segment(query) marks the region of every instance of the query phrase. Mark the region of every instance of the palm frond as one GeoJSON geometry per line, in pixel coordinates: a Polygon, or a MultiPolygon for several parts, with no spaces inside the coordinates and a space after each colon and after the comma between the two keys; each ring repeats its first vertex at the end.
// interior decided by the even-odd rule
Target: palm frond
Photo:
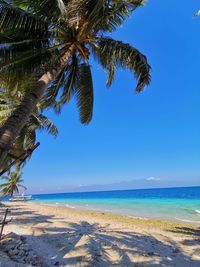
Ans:
{"type": "Polygon", "coordinates": [[[78,75],[78,79],[76,84],[75,95],[75,96],[77,100],[77,105],[79,110],[81,123],[86,124],[87,124],[91,121],[92,117],[93,109],[93,101],[94,103],[93,96],[93,84],[91,70],[89,65],[85,63],[80,65],[79,66],[78,75]]]}
{"type": "Polygon", "coordinates": [[[66,68],[49,88],[43,98],[41,105],[43,108],[48,106],[52,106],[57,113],[59,112],[64,104],[68,103],[73,95],[76,97],[78,109],[79,109],[81,122],[85,124],[89,123],[92,117],[93,105],[93,86],[91,70],[89,65],[85,63],[81,64],[76,56],[74,56],[72,61],[70,65],[66,68]],[[59,93],[61,89],[62,93],[59,93]]]}
{"type": "Polygon", "coordinates": [[[78,58],[74,55],[72,58],[72,62],[71,65],[68,66],[65,73],[65,78],[64,82],[63,91],[60,97],[60,99],[57,103],[57,106],[62,105],[69,102],[71,98],[74,94],[77,83],[79,66],[79,62],[78,58]]]}
{"type": "Polygon", "coordinates": [[[21,179],[22,173],[20,170],[20,168],[16,167],[15,171],[10,172],[7,177],[6,179],[7,181],[6,183],[0,184],[0,188],[1,194],[2,192],[4,196],[13,195],[13,193],[19,193],[19,187],[26,189],[26,188],[23,184],[24,181],[21,179]]]}
{"type": "Polygon", "coordinates": [[[5,87],[11,91],[15,90],[16,91],[22,87],[28,89],[40,75],[57,63],[62,52],[62,51],[55,48],[55,50],[50,52],[47,50],[39,51],[35,51],[35,53],[30,53],[25,57],[19,54],[17,58],[11,59],[10,62],[4,63],[6,62],[0,62],[0,64],[5,65],[0,70],[0,86],[5,87]]]}
{"type": "MultiPolygon", "coordinates": [[[[6,166],[10,163],[10,158],[14,158],[15,159],[17,158],[33,145],[35,144],[36,140],[36,131],[39,130],[45,130],[49,133],[56,137],[58,133],[58,131],[55,125],[52,121],[49,120],[46,116],[42,115],[40,110],[37,107],[36,109],[31,115],[29,120],[26,124],[17,138],[12,149],[11,150],[6,160],[5,164],[6,166]]],[[[22,94],[13,94],[8,90],[1,88],[0,91],[0,125],[3,125],[7,118],[12,112],[20,103],[24,96],[23,96],[25,92],[22,92],[22,94]]]]}
{"type": "Polygon", "coordinates": [[[55,103],[56,103],[56,99],[58,95],[61,88],[63,88],[64,85],[65,75],[66,68],[64,68],[61,72],[59,76],[58,76],[48,88],[45,92],[45,93],[41,100],[39,104],[39,108],[41,108],[43,110],[48,107],[54,107],[55,103]]]}
{"type": "MultiPolygon", "coordinates": [[[[102,32],[108,31],[110,32],[116,30],[117,27],[121,26],[127,17],[131,15],[134,10],[138,7],[144,4],[144,0],[124,0],[116,1],[94,0],[88,0],[86,1],[82,0],[84,1],[79,1],[79,9],[85,10],[85,19],[87,22],[87,28],[91,30],[91,28],[93,32],[104,31],[102,32]]],[[[77,17],[77,14],[73,15],[75,16],[74,21],[77,17]]]]}
{"type": "Polygon", "coordinates": [[[4,184],[0,184],[0,188],[4,188],[8,186],[8,184],[6,183],[2,183],[4,184]]]}
{"type": "Polygon", "coordinates": [[[13,3],[9,3],[5,1],[1,0],[0,3],[0,32],[9,35],[13,35],[13,30],[15,30],[15,35],[18,33],[19,36],[38,36],[38,37],[48,32],[48,24],[44,21],[37,17],[21,9],[13,6],[13,3]]]}
{"type": "Polygon", "coordinates": [[[147,61],[146,57],[136,49],[128,44],[122,43],[124,42],[114,40],[110,38],[99,38],[94,46],[92,46],[93,51],[94,55],[101,65],[107,70],[109,74],[109,78],[107,83],[110,87],[112,81],[114,77],[114,66],[118,67],[127,68],[132,72],[133,72],[138,80],[138,83],[136,87],[136,91],[139,92],[147,85],[149,85],[151,77],[150,76],[150,66],[147,61]]]}
{"type": "Polygon", "coordinates": [[[13,41],[12,38],[11,38],[7,36],[2,33],[0,33],[0,44],[4,43],[2,44],[13,41]]]}
{"type": "Polygon", "coordinates": [[[30,61],[30,62],[36,58],[38,60],[39,57],[48,56],[50,59],[53,53],[54,55],[54,51],[58,52],[64,45],[65,44],[51,46],[47,43],[42,43],[42,40],[37,41],[33,40],[27,40],[23,42],[18,42],[10,44],[7,44],[1,45],[0,49],[1,53],[0,62],[0,68],[2,69],[13,65],[13,64],[17,65],[18,64],[23,64],[23,62],[30,61]]]}
{"type": "MultiPolygon", "coordinates": [[[[31,54],[34,53],[35,55],[36,51],[44,51],[44,49],[50,49],[50,45],[48,39],[48,38],[39,39],[35,38],[36,39],[30,39],[18,41],[16,41],[13,39],[7,40],[7,42],[2,43],[1,47],[0,48],[1,55],[0,60],[2,62],[9,62],[14,59],[16,59],[21,56],[26,57],[31,54]]],[[[1,42],[1,37],[0,40],[1,42]]]]}
{"type": "Polygon", "coordinates": [[[36,114],[32,114],[29,129],[32,130],[30,129],[34,127],[32,125],[35,121],[35,126],[34,128],[44,130],[48,131],[47,132],[55,137],[57,137],[58,134],[58,130],[55,124],[48,118],[44,115],[43,114],[39,114],[35,113],[36,114]]]}
{"type": "Polygon", "coordinates": [[[28,12],[30,12],[48,21],[49,22],[53,22],[55,23],[60,21],[67,11],[66,12],[65,3],[67,1],[57,0],[14,0],[14,5],[21,8],[22,9],[28,10],[28,12]]]}
{"type": "Polygon", "coordinates": [[[41,105],[42,109],[47,107],[53,107],[53,108],[56,113],[60,113],[62,106],[70,101],[71,98],[74,94],[78,77],[78,66],[79,62],[78,58],[74,55],[72,58],[71,64],[70,64],[64,68],[62,72],[52,84],[53,85],[50,85],[41,101],[41,105]]]}

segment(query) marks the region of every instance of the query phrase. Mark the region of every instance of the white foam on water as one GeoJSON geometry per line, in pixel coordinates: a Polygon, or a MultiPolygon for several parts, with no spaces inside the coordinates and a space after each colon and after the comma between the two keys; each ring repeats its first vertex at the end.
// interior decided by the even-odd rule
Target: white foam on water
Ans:
{"type": "Polygon", "coordinates": [[[75,207],[68,204],[64,205],[68,208],[75,209],[75,207]]]}
{"type": "Polygon", "coordinates": [[[175,217],[175,219],[179,220],[180,221],[192,223],[200,224],[200,221],[189,220],[187,219],[183,219],[175,217]]]}
{"type": "Polygon", "coordinates": [[[195,210],[196,213],[200,214],[200,210],[195,210]]]}

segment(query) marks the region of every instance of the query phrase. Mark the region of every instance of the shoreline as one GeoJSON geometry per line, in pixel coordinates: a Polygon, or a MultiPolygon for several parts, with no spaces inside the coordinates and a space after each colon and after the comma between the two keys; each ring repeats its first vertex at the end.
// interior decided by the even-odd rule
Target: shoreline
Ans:
{"type": "MultiPolygon", "coordinates": [[[[23,237],[43,262],[45,267],[60,266],[93,266],[97,267],[120,266],[159,266],[180,267],[185,266],[196,267],[200,266],[200,228],[190,224],[169,222],[164,220],[158,220],[142,219],[136,218],[104,212],[71,209],[66,207],[46,205],[27,202],[25,203],[12,203],[4,202],[4,205],[11,209],[13,220],[5,228],[5,234],[12,232],[23,237]]],[[[4,260],[1,256],[0,263],[4,260]]]]}
{"type": "Polygon", "coordinates": [[[78,213],[78,214],[82,213],[86,213],[90,215],[94,215],[99,216],[104,215],[104,217],[110,218],[118,220],[119,218],[123,221],[127,221],[128,222],[130,218],[130,222],[138,222],[138,221],[142,223],[147,224],[169,225],[169,227],[178,226],[184,226],[188,227],[195,228],[200,226],[200,221],[199,223],[195,223],[183,221],[177,219],[169,218],[161,218],[163,217],[158,218],[142,217],[137,216],[114,212],[101,210],[84,208],[86,209],[84,209],[75,207],[71,207],[67,206],[64,204],[57,204],[39,203],[29,202],[29,204],[34,205],[39,205],[49,207],[55,207],[67,210],[70,212],[73,211],[78,213]]]}
{"type": "Polygon", "coordinates": [[[174,224],[188,225],[198,227],[200,226],[200,221],[196,221],[187,219],[174,218],[170,217],[169,218],[160,216],[161,217],[151,217],[146,216],[146,217],[134,215],[131,214],[114,211],[114,212],[106,210],[97,209],[93,208],[94,209],[88,208],[81,208],[74,206],[70,206],[70,204],[55,203],[35,202],[31,202],[30,200],[29,204],[38,205],[50,206],[55,207],[60,207],[71,210],[74,210],[86,212],[93,212],[109,214],[113,215],[126,217],[148,221],[158,221],[162,222],[162,221],[174,224]]]}

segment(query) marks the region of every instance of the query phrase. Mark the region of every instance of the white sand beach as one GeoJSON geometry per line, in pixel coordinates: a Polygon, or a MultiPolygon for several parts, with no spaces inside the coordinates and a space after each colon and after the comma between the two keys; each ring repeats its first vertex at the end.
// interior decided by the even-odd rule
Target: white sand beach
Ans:
{"type": "MultiPolygon", "coordinates": [[[[28,203],[5,203],[11,210],[12,222],[5,227],[4,235],[12,232],[23,237],[23,239],[31,248],[40,260],[36,266],[121,266],[143,266],[196,267],[200,266],[200,228],[191,225],[183,224],[177,224],[172,222],[153,220],[145,220],[106,213],[90,211],[84,211],[55,206],[51,206],[28,203]]],[[[17,263],[11,260],[6,253],[1,250],[0,266],[32,266],[27,264],[17,263]]]]}

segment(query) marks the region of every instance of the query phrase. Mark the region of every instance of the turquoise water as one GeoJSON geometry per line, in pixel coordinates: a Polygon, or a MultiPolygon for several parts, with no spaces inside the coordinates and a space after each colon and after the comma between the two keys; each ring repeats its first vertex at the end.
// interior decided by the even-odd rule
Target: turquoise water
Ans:
{"type": "Polygon", "coordinates": [[[73,209],[75,208],[80,209],[95,210],[105,212],[112,212],[118,214],[124,214],[130,216],[134,216],[142,218],[168,219],[173,220],[198,224],[200,225],[200,187],[190,187],[186,188],[174,188],[158,189],[111,191],[107,192],[69,193],[59,194],[34,195],[34,202],[65,206],[73,209]]]}

